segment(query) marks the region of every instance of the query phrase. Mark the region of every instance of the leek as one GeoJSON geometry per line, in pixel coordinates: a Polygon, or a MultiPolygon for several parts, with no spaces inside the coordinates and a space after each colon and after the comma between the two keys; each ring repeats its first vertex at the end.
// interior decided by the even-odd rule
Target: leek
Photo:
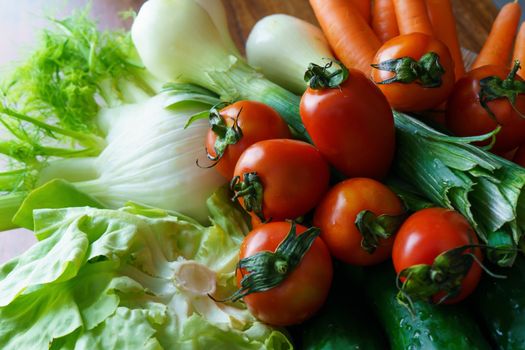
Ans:
{"type": "Polygon", "coordinates": [[[488,256],[502,267],[512,265],[525,228],[525,169],[511,162],[487,152],[470,143],[480,141],[494,135],[465,138],[453,137],[437,132],[420,121],[399,112],[394,112],[398,138],[396,159],[394,163],[394,171],[400,178],[416,187],[418,191],[438,205],[457,210],[467,218],[483,242],[489,245],[488,256]]]}

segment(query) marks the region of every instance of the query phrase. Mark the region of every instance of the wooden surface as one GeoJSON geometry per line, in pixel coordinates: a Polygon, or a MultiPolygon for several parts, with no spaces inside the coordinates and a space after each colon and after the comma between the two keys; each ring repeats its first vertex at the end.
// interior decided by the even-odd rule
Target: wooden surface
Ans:
{"type": "MultiPolygon", "coordinates": [[[[22,57],[28,52],[38,36],[38,30],[46,25],[45,16],[61,16],[85,5],[88,1],[82,0],[71,0],[67,2],[63,0],[0,0],[0,66],[4,66],[16,61],[22,57]]],[[[230,28],[235,41],[241,50],[253,24],[259,19],[273,13],[287,13],[314,23],[316,22],[307,0],[223,0],[229,15],[230,28]]],[[[496,12],[496,8],[491,0],[453,0],[460,33],[460,41],[463,47],[475,52],[479,50],[487,35],[496,12]]],[[[116,13],[132,8],[137,9],[143,1],[135,0],[93,0],[92,16],[100,21],[101,27],[108,28],[130,24],[120,20],[116,13]]],[[[22,252],[35,242],[30,232],[20,230],[0,233],[0,263],[22,252]]]]}

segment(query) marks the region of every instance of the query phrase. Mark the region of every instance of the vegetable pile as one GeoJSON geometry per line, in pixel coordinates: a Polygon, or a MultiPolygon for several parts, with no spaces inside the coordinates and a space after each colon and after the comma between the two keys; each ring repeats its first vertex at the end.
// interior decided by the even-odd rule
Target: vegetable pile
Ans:
{"type": "Polygon", "coordinates": [[[33,229],[39,242],[25,253],[0,267],[0,344],[3,349],[200,349],[211,348],[246,349],[336,348],[397,349],[521,349],[525,347],[525,291],[521,288],[525,243],[525,84],[520,62],[525,56],[525,25],[517,32],[521,10],[517,2],[504,5],[474,66],[465,71],[450,0],[309,0],[321,28],[291,16],[276,14],[259,20],[247,39],[245,61],[229,37],[225,11],[220,0],[147,0],[135,17],[131,31],[99,31],[83,12],[53,22],[57,28],[44,32],[42,46],[2,84],[0,154],[9,168],[0,174],[0,230],[18,226],[33,229]]]}

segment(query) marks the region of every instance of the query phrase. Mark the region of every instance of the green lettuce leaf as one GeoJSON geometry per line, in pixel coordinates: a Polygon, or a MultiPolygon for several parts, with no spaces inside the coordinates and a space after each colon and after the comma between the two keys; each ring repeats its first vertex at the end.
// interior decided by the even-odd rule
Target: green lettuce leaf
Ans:
{"type": "Polygon", "coordinates": [[[34,211],[34,230],[39,242],[24,254],[0,267],[0,342],[3,350],[18,349],[245,349],[291,349],[291,344],[283,333],[259,322],[241,304],[215,302],[235,291],[235,269],[237,262],[239,245],[248,229],[242,215],[232,204],[226,189],[221,189],[207,201],[213,226],[206,227],[189,218],[179,214],[131,203],[120,210],[109,210],[86,207],[59,209],[40,209],[34,211]]]}

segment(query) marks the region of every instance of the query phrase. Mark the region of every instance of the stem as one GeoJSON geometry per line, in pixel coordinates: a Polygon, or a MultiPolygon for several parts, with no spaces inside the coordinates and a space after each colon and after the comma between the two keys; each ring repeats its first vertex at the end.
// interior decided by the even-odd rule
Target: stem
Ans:
{"type": "Polygon", "coordinates": [[[523,118],[525,117],[522,112],[517,109],[516,104],[516,100],[518,96],[525,93],[525,84],[523,81],[516,79],[516,74],[521,67],[520,62],[516,60],[512,69],[506,78],[502,79],[496,76],[490,76],[480,80],[480,84],[479,101],[482,107],[486,110],[489,115],[496,123],[500,124],[494,112],[490,109],[489,102],[500,99],[506,98],[514,110],[523,118]]]}
{"type": "Polygon", "coordinates": [[[329,71],[333,64],[333,60],[323,66],[320,66],[314,63],[310,63],[306,72],[304,76],[304,79],[308,84],[311,89],[317,89],[336,88],[340,86],[349,76],[349,71],[342,63],[338,62],[337,63],[341,68],[329,71]]]}
{"type": "Polygon", "coordinates": [[[98,150],[99,152],[105,148],[106,144],[104,139],[94,135],[81,133],[61,128],[53,125],[47,124],[34,118],[17,112],[9,108],[3,107],[1,111],[5,114],[12,117],[32,124],[49,132],[64,135],[73,138],[86,147],[98,150]]]}
{"type": "Polygon", "coordinates": [[[10,171],[0,173],[0,191],[8,191],[10,192],[15,190],[20,187],[21,178],[25,176],[30,171],[27,169],[20,169],[16,170],[10,171]]]}
{"type": "Polygon", "coordinates": [[[320,235],[320,230],[314,227],[310,228],[301,234],[296,235],[296,225],[292,222],[290,230],[284,239],[273,252],[269,251],[260,251],[253,255],[244,258],[240,260],[237,267],[243,276],[240,282],[240,287],[235,293],[225,300],[236,301],[250,294],[269,290],[281,284],[294,270],[301,262],[304,256],[307,254],[315,240],[320,235]]]}
{"type": "Polygon", "coordinates": [[[99,175],[95,165],[96,158],[69,158],[67,159],[63,159],[51,161],[40,171],[38,182],[38,186],[54,179],[63,179],[70,182],[75,182],[86,181],[96,179],[99,175]]]}
{"type": "Polygon", "coordinates": [[[362,236],[361,245],[362,249],[372,255],[380,245],[382,240],[385,240],[393,236],[398,230],[401,225],[405,220],[407,216],[406,214],[394,215],[376,215],[372,212],[367,210],[363,210],[356,216],[355,224],[362,236]]]}
{"type": "Polygon", "coordinates": [[[398,83],[409,84],[415,82],[426,88],[436,88],[442,86],[442,77],[446,72],[439,62],[440,56],[433,52],[428,52],[417,61],[410,57],[403,57],[389,60],[372,65],[373,68],[383,71],[388,71],[396,74],[391,78],[380,82],[376,82],[376,84],[385,84],[398,83]]]}
{"type": "Polygon", "coordinates": [[[99,155],[101,150],[89,148],[83,149],[69,149],[49,147],[40,147],[36,150],[38,155],[50,156],[59,157],[70,158],[91,157],[99,155]]]}
{"type": "Polygon", "coordinates": [[[253,212],[262,222],[266,222],[266,218],[264,217],[263,208],[264,188],[260,179],[256,172],[252,172],[250,173],[245,173],[244,172],[242,182],[239,176],[234,177],[230,183],[230,187],[235,193],[232,199],[234,201],[239,198],[243,198],[244,209],[248,212],[253,212]]]}
{"type": "Polygon", "coordinates": [[[521,66],[519,60],[516,60],[514,63],[512,70],[511,70],[506,78],[503,82],[502,84],[504,88],[508,89],[512,89],[514,86],[514,80],[515,82],[517,72],[521,69],[521,66]]]}
{"type": "Polygon", "coordinates": [[[17,227],[12,221],[12,219],[18,210],[26,196],[26,193],[18,192],[5,195],[0,197],[0,231],[8,230],[17,227]]]}

